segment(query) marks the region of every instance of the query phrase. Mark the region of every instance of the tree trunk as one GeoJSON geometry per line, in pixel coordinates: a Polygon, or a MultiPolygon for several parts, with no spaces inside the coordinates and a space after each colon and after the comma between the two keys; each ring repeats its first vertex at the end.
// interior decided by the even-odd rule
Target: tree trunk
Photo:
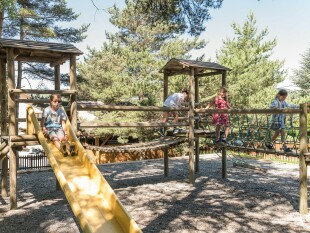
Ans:
{"type": "Polygon", "coordinates": [[[2,37],[3,23],[4,15],[4,11],[3,11],[1,12],[0,13],[0,39],[2,37]]]}

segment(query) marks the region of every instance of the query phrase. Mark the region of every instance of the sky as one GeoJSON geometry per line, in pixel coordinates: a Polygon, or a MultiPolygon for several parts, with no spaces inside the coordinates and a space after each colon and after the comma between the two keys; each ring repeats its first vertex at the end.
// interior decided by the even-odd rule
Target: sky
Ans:
{"type": "MultiPolygon", "coordinates": [[[[223,40],[234,36],[231,26],[233,21],[242,26],[250,12],[253,12],[257,22],[258,33],[268,27],[269,33],[266,39],[269,40],[276,38],[278,44],[273,51],[272,59],[285,60],[284,68],[288,70],[288,77],[292,77],[294,73],[293,70],[298,69],[302,56],[310,47],[310,0],[304,0],[224,0],[221,8],[210,10],[212,19],[206,22],[206,31],[201,34],[201,38],[205,38],[208,42],[207,46],[202,50],[193,55],[205,54],[206,58],[210,58],[215,61],[216,51],[220,49],[223,45],[223,40]]],[[[121,8],[124,7],[124,0],[93,0],[97,7],[105,10],[97,10],[93,5],[91,0],[67,0],[68,6],[72,8],[74,12],[81,14],[77,21],[69,24],[75,27],[84,24],[90,23],[90,27],[88,31],[88,37],[81,43],[74,45],[87,55],[87,47],[100,49],[104,41],[106,41],[105,32],[115,32],[118,30],[109,21],[109,15],[107,9],[115,4],[121,8]]],[[[288,78],[282,85],[282,88],[293,85],[288,78]]]]}

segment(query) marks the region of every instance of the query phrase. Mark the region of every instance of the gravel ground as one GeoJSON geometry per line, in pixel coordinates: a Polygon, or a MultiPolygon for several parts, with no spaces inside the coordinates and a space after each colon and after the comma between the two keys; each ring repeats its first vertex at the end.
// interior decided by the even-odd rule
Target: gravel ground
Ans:
{"type": "MultiPolygon", "coordinates": [[[[252,170],[233,167],[231,161],[228,162],[228,179],[221,179],[221,159],[215,155],[201,155],[200,172],[196,177],[196,181],[194,185],[188,183],[188,157],[171,158],[169,162],[170,174],[167,178],[163,176],[163,160],[151,160],[134,162],[100,165],[99,168],[114,190],[122,203],[144,232],[176,232],[180,233],[217,232],[229,233],[242,232],[282,232],[310,232],[310,226],[309,215],[302,217],[298,212],[298,165],[265,161],[249,160],[250,164],[266,168],[268,173],[252,170]]],[[[29,233],[35,232],[72,233],[81,231],[62,191],[55,191],[55,178],[52,171],[41,171],[43,172],[18,173],[18,210],[8,211],[9,198],[0,198],[0,232],[29,233]]]]}

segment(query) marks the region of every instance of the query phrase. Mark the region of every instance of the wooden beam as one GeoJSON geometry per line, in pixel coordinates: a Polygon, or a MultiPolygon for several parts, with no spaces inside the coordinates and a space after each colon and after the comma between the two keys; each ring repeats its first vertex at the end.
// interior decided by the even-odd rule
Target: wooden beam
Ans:
{"type": "Polygon", "coordinates": [[[169,75],[166,73],[164,73],[164,88],[163,92],[164,90],[163,97],[163,102],[167,99],[168,95],[168,79],[169,75]]]}
{"type": "Polygon", "coordinates": [[[4,158],[1,158],[2,165],[1,178],[1,187],[2,185],[1,193],[2,197],[8,197],[8,159],[5,155],[4,158]]]}
{"type": "Polygon", "coordinates": [[[227,71],[225,70],[223,71],[222,72],[222,86],[225,87],[227,86],[227,71]]]}
{"type": "Polygon", "coordinates": [[[39,145],[40,143],[37,141],[21,141],[19,142],[12,142],[11,145],[12,148],[20,147],[29,146],[39,145]]]}
{"type": "Polygon", "coordinates": [[[35,57],[39,56],[40,57],[51,57],[55,59],[57,59],[61,58],[62,54],[61,56],[60,53],[56,51],[47,50],[43,51],[41,50],[37,50],[29,49],[31,50],[26,51],[28,50],[21,50],[23,54],[24,53],[28,53],[26,52],[30,53],[30,56],[35,57]]]}
{"type": "Polygon", "coordinates": [[[27,89],[10,89],[9,92],[12,93],[16,93],[20,94],[24,93],[37,94],[59,94],[64,95],[75,94],[78,92],[75,90],[49,90],[27,89]]]}
{"type": "MultiPolygon", "coordinates": [[[[17,160],[16,151],[13,147],[9,146],[10,148],[10,170],[9,168],[10,174],[10,209],[16,209],[17,207],[17,160]]],[[[9,93],[8,96],[8,103],[9,125],[9,136],[13,136],[17,134],[16,110],[15,95],[15,93],[9,93]]],[[[8,77],[8,89],[14,89],[15,87],[15,79],[14,56],[14,49],[12,48],[8,48],[7,51],[7,55],[8,77]]]]}
{"type": "Polygon", "coordinates": [[[37,141],[37,136],[35,135],[18,135],[14,136],[9,137],[11,138],[11,142],[15,142],[30,141],[37,141]]]}
{"type": "Polygon", "coordinates": [[[108,122],[94,123],[84,122],[86,123],[81,123],[80,126],[82,128],[90,128],[105,127],[109,128],[116,127],[171,127],[184,126],[188,126],[188,123],[186,122],[172,123],[160,123],[155,122],[151,123],[147,122],[108,122]]]}
{"type": "Polygon", "coordinates": [[[66,56],[62,55],[62,57],[61,57],[56,60],[55,60],[50,63],[50,67],[54,67],[60,65],[61,65],[70,59],[70,56],[66,56]]]}
{"type": "Polygon", "coordinates": [[[0,151],[1,157],[1,159],[5,158],[3,157],[6,156],[10,149],[10,148],[11,147],[7,146],[0,151]]]}
{"type": "Polygon", "coordinates": [[[222,71],[216,71],[212,72],[209,72],[205,73],[195,74],[195,78],[205,77],[210,76],[218,75],[222,74],[222,71]]]}
{"type": "Polygon", "coordinates": [[[125,106],[105,105],[92,105],[82,104],[78,104],[78,108],[79,110],[90,111],[188,111],[189,108],[187,107],[165,107],[145,106],[125,106]]]}
{"type": "MultiPolygon", "coordinates": [[[[77,132],[77,96],[76,94],[72,94],[70,97],[70,105],[71,107],[70,112],[71,124],[73,131],[77,132]]],[[[77,89],[76,70],[76,55],[72,55],[71,53],[70,62],[70,90],[72,91],[76,91],[77,89]]]]}
{"type": "Polygon", "coordinates": [[[16,99],[16,101],[14,102],[19,103],[30,103],[39,104],[50,103],[50,100],[48,99],[16,99]]]}
{"type": "MultiPolygon", "coordinates": [[[[222,177],[223,179],[227,177],[227,151],[225,147],[223,147],[222,150],[222,177]]],[[[225,87],[226,87],[227,83],[226,80],[226,76],[227,72],[225,71],[223,71],[222,76],[222,86],[225,87]]],[[[226,100],[228,100],[228,97],[226,97],[226,100]]]]}
{"type": "Polygon", "coordinates": [[[302,111],[301,110],[300,117],[300,145],[299,150],[300,148],[299,163],[299,211],[301,215],[307,215],[308,213],[308,201],[307,180],[307,165],[306,163],[304,154],[308,152],[308,147],[307,126],[307,104],[301,104],[300,107],[302,111]]]}
{"type": "Polygon", "coordinates": [[[54,61],[55,59],[56,58],[44,57],[32,57],[20,55],[15,58],[16,61],[26,62],[30,62],[45,63],[50,63],[54,61]]]}
{"type": "Polygon", "coordinates": [[[0,151],[4,149],[4,148],[8,146],[7,142],[2,142],[0,145],[0,151]]]}
{"type": "Polygon", "coordinates": [[[7,116],[7,90],[6,68],[6,64],[4,59],[0,59],[0,81],[1,83],[0,88],[1,86],[0,95],[0,100],[1,108],[0,106],[1,112],[0,116],[1,120],[1,126],[0,124],[1,130],[1,135],[7,135],[7,120],[6,122],[7,116]]]}
{"type": "Polygon", "coordinates": [[[287,113],[298,114],[302,111],[299,109],[295,109],[288,108],[284,109],[197,109],[196,108],[195,113],[206,113],[211,114],[220,113],[239,114],[270,114],[287,113]]]}
{"type": "MultiPolygon", "coordinates": [[[[0,59],[0,89],[0,107],[1,111],[0,116],[1,120],[0,124],[1,130],[1,136],[8,135],[7,130],[7,83],[6,70],[7,72],[6,65],[6,61],[7,57],[5,57],[0,59]]],[[[8,158],[3,156],[1,159],[2,166],[1,173],[1,193],[2,197],[7,197],[9,192],[8,191],[8,158]]],[[[5,147],[1,148],[1,153],[4,148],[5,147]]]]}
{"type": "MultiPolygon", "coordinates": [[[[199,146],[199,137],[195,137],[195,172],[199,172],[199,153],[200,155],[199,146]]],[[[199,102],[199,78],[195,76],[194,75],[195,87],[195,103],[194,108],[199,102]]],[[[199,129],[199,123],[197,120],[195,123],[195,129],[199,129]]],[[[195,120],[197,116],[198,118],[197,114],[194,113],[194,114],[195,120]]],[[[195,67],[195,71],[194,73],[196,74],[197,73],[197,69],[195,67]]]]}
{"type": "Polygon", "coordinates": [[[55,90],[60,90],[60,83],[61,85],[60,80],[61,75],[60,72],[60,65],[56,65],[54,69],[55,83],[55,90]]]}
{"type": "Polygon", "coordinates": [[[189,80],[189,134],[188,138],[189,148],[189,182],[193,184],[195,182],[194,169],[194,153],[195,155],[194,148],[195,144],[194,127],[194,111],[195,97],[194,99],[195,92],[194,87],[195,89],[194,69],[192,66],[191,68],[188,76],[189,80]]]}

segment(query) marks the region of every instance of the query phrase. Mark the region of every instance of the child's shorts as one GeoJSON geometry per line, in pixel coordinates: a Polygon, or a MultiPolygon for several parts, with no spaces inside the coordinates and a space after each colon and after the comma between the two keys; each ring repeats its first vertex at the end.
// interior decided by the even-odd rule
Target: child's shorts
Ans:
{"type": "Polygon", "coordinates": [[[271,129],[275,131],[278,130],[282,130],[280,129],[285,130],[285,124],[284,124],[280,122],[272,122],[270,128],[271,129]]]}
{"type": "Polygon", "coordinates": [[[50,128],[46,129],[48,130],[49,137],[51,140],[56,137],[59,138],[64,138],[65,135],[63,129],[61,128],[50,128]]]}

